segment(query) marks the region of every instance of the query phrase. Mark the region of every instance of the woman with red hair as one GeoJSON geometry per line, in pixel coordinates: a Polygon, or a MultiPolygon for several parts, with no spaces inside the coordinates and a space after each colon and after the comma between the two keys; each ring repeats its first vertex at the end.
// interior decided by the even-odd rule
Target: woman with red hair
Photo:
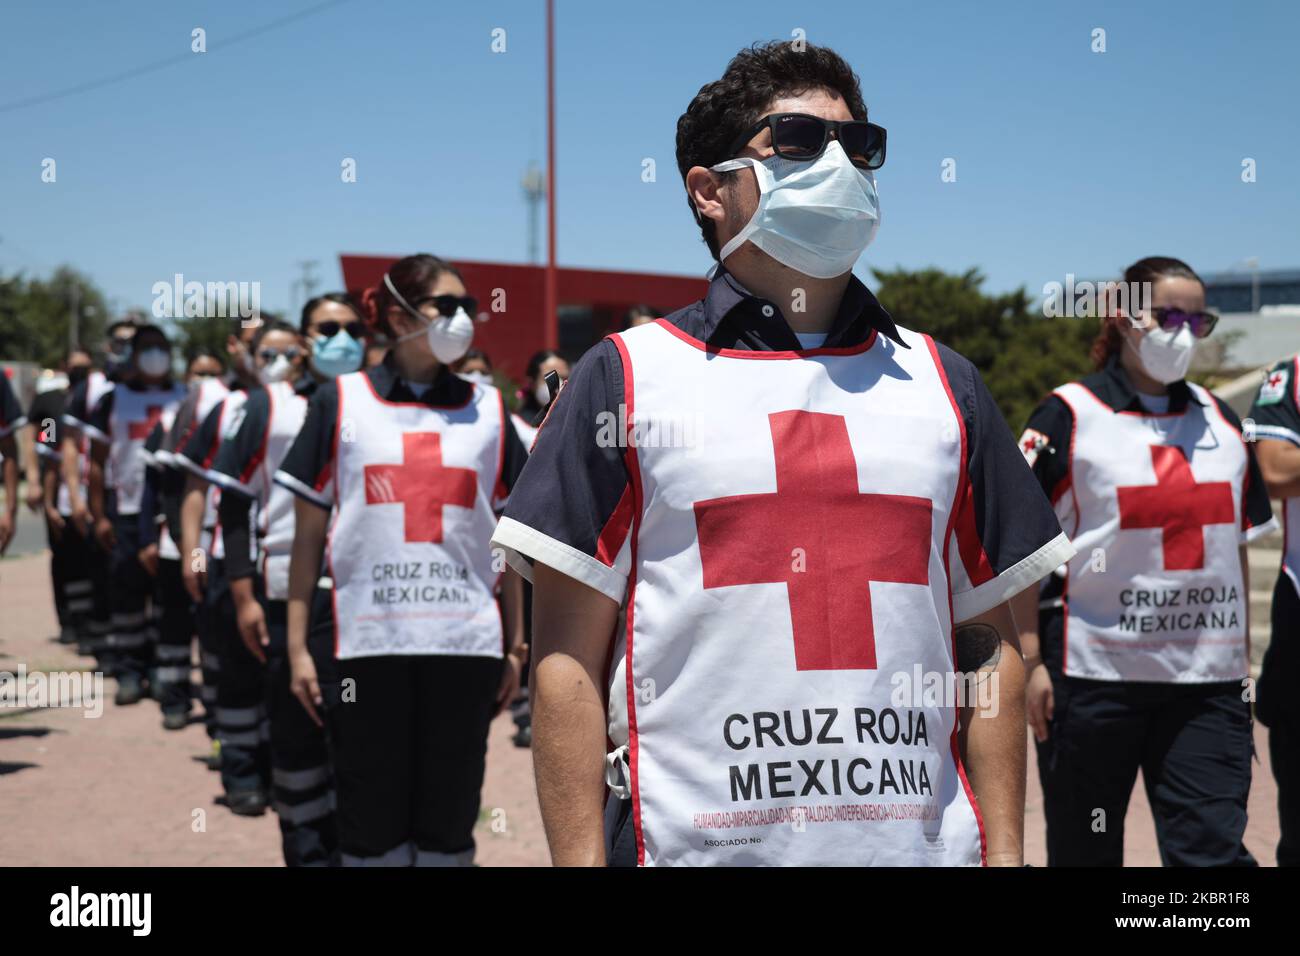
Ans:
{"type": "Polygon", "coordinates": [[[287,613],[291,687],[304,708],[326,727],[336,784],[338,841],[344,865],[468,865],[472,861],[489,722],[515,694],[524,660],[519,578],[494,556],[488,544],[500,509],[526,458],[497,388],[458,377],[449,366],[464,355],[472,339],[476,306],[453,265],[423,253],[399,260],[362,299],[366,321],[392,345],[382,363],[324,383],[310,399],[306,420],[274,479],[297,494],[287,613]],[[334,654],[316,660],[308,650],[317,646],[322,635],[334,654]],[[499,613],[495,593],[501,584],[503,612],[499,613]]]}

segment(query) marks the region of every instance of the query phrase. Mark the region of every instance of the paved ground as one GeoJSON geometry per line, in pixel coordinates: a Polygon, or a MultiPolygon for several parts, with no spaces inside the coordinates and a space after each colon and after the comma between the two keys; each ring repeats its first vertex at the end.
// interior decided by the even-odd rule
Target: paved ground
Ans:
{"type": "MultiPolygon", "coordinates": [[[[277,824],[270,813],[259,819],[238,818],[215,802],[221,790],[217,777],[194,759],[206,749],[206,736],[198,723],[180,732],[164,733],[156,706],[148,702],[119,709],[111,701],[113,682],[105,682],[109,699],[100,718],[87,718],[77,709],[0,710],[0,860],[6,865],[280,865],[277,824]]],[[[478,829],[479,861],[484,865],[546,865],[548,860],[534,791],[530,753],[511,746],[512,723],[503,716],[492,727],[482,815],[478,829]]],[[[30,672],[77,669],[83,662],[52,639],[57,630],[50,598],[47,556],[38,552],[0,561],[0,671],[14,672],[21,662],[30,672]]],[[[1256,743],[1260,758],[1255,767],[1246,844],[1261,862],[1271,866],[1276,838],[1276,797],[1263,729],[1257,727],[1256,743]]],[[[1141,785],[1134,794],[1126,835],[1126,858],[1130,865],[1159,865],[1153,827],[1141,785]]],[[[1028,862],[1045,863],[1041,801],[1031,747],[1026,828],[1028,862]]]]}

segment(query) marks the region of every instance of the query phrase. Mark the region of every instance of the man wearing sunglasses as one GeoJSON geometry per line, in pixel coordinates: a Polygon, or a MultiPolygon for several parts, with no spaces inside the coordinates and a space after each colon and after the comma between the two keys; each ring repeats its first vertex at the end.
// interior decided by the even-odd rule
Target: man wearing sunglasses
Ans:
{"type": "Polygon", "coordinates": [[[1025,752],[1022,671],[1007,599],[1067,558],[1071,550],[973,365],[927,337],[898,327],[851,270],[881,222],[874,174],[885,159],[885,131],[870,123],[853,70],[829,48],[772,43],[740,51],[721,79],[703,86],[677,124],[677,157],[691,211],[718,266],[705,299],[656,321],[612,336],[585,355],[554,404],[494,538],[513,565],[535,580],[535,767],[546,830],[556,864],[1020,865],[1025,752]],[[969,694],[954,692],[954,671],[970,672],[969,694]],[[949,690],[926,696],[919,684],[937,681],[949,690]]]}

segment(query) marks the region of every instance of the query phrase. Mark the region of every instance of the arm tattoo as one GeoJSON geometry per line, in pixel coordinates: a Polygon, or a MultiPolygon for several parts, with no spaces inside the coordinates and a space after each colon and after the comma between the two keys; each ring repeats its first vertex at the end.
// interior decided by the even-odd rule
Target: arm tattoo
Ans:
{"type": "Polygon", "coordinates": [[[1001,640],[997,631],[987,624],[976,623],[958,627],[956,634],[956,670],[961,673],[980,673],[981,679],[996,668],[1001,656],[1001,640]]]}

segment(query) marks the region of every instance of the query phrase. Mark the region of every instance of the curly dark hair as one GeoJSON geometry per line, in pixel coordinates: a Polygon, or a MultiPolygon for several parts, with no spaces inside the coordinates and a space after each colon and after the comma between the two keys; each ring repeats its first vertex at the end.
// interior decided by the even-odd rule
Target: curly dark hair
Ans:
{"type": "MultiPolygon", "coordinates": [[[[857,76],[847,62],[832,49],[805,43],[797,45],[792,41],[770,41],[743,49],[733,57],[721,78],[702,87],[677,122],[676,160],[684,183],[687,172],[694,166],[709,167],[732,157],[726,153],[738,136],[764,116],[775,99],[821,88],[838,94],[845,102],[853,118],[861,120],[868,116],[857,76]]],[[[687,201],[715,261],[719,252],[713,221],[699,216],[688,192],[687,201]]]]}

